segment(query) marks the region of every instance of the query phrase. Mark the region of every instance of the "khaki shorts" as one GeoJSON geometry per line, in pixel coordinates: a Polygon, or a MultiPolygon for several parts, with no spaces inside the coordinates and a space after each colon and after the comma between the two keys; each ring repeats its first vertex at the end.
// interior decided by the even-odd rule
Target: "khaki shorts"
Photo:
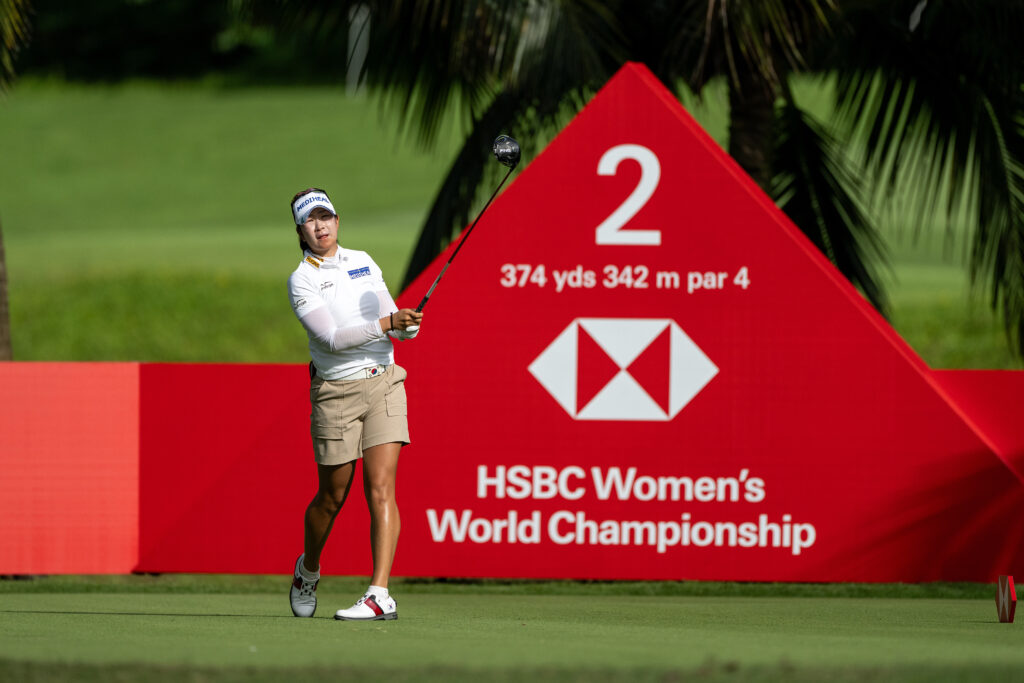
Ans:
{"type": "Polygon", "coordinates": [[[311,379],[310,398],[312,407],[311,430],[316,463],[324,465],[340,465],[360,458],[364,450],[377,445],[394,442],[408,444],[407,402],[404,384],[407,374],[399,365],[391,364],[383,374],[373,378],[346,380],[324,380],[318,376],[311,379]]]}

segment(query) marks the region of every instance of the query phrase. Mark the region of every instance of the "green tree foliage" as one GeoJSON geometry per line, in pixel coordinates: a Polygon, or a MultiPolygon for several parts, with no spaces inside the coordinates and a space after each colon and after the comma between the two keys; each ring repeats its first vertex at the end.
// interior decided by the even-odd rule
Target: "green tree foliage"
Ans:
{"type": "Polygon", "coordinates": [[[26,41],[28,36],[28,19],[29,5],[27,0],[0,0],[0,91],[7,88],[14,76],[14,64],[15,58],[26,41]]]}
{"type": "Polygon", "coordinates": [[[32,37],[17,65],[21,72],[50,73],[69,79],[111,81],[131,77],[193,77],[214,70],[230,68],[238,64],[247,47],[235,41],[226,41],[222,38],[234,24],[235,8],[233,3],[221,0],[91,0],[84,2],[73,0],[34,0],[32,37]]]}

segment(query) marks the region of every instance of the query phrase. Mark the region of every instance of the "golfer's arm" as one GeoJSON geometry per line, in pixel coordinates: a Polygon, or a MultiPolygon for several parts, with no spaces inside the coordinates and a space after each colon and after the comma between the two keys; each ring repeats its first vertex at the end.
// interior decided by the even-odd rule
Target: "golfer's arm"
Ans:
{"type": "Polygon", "coordinates": [[[313,338],[327,346],[332,352],[361,345],[367,342],[377,340],[385,335],[378,321],[371,321],[365,324],[341,328],[337,324],[327,307],[320,307],[310,311],[299,319],[301,323],[313,338]]]}

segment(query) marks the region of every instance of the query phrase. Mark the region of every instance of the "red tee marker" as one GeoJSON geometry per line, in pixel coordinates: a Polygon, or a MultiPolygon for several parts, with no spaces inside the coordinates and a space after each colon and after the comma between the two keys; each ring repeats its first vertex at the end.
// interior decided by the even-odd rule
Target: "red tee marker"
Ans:
{"type": "Polygon", "coordinates": [[[1016,595],[1013,577],[1005,575],[1000,575],[997,582],[996,601],[998,615],[1000,623],[1012,623],[1014,620],[1016,601],[1016,595]]]}

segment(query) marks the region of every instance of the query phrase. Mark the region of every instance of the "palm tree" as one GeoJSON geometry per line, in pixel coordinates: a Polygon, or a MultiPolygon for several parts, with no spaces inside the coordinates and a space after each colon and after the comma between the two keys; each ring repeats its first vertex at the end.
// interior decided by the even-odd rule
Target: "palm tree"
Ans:
{"type": "MultiPolygon", "coordinates": [[[[27,20],[29,9],[28,0],[0,0],[0,93],[6,92],[14,77],[14,57],[27,40],[28,30],[27,20]]],[[[0,230],[0,361],[12,359],[12,349],[8,308],[8,289],[2,230],[0,230]]]]}
{"type": "MultiPolygon", "coordinates": [[[[406,124],[415,124],[424,143],[432,140],[454,100],[471,126],[428,215],[404,279],[407,285],[468,221],[470,209],[487,172],[488,143],[496,131],[516,131],[527,154],[538,151],[528,143],[558,129],[626,60],[643,61],[669,88],[701,94],[710,82],[724,81],[730,97],[729,153],[883,314],[887,301],[875,270],[884,255],[867,199],[873,191],[908,196],[921,208],[939,205],[947,214],[969,209],[977,222],[969,264],[973,282],[987,281],[992,306],[1000,312],[1016,353],[1024,355],[1024,54],[1017,45],[1016,28],[1024,24],[1024,0],[652,0],[645,2],[579,0],[365,0],[371,19],[364,75],[366,83],[387,93],[406,124]],[[794,78],[831,78],[836,93],[835,116],[826,124],[815,120],[793,97],[794,78]],[[851,158],[851,139],[863,148],[862,159],[851,158]],[[952,178],[953,192],[943,192],[945,177],[952,178]]],[[[339,41],[345,49],[349,5],[328,0],[249,0],[258,15],[269,11],[291,31],[304,29],[310,41],[339,41]]]]}

